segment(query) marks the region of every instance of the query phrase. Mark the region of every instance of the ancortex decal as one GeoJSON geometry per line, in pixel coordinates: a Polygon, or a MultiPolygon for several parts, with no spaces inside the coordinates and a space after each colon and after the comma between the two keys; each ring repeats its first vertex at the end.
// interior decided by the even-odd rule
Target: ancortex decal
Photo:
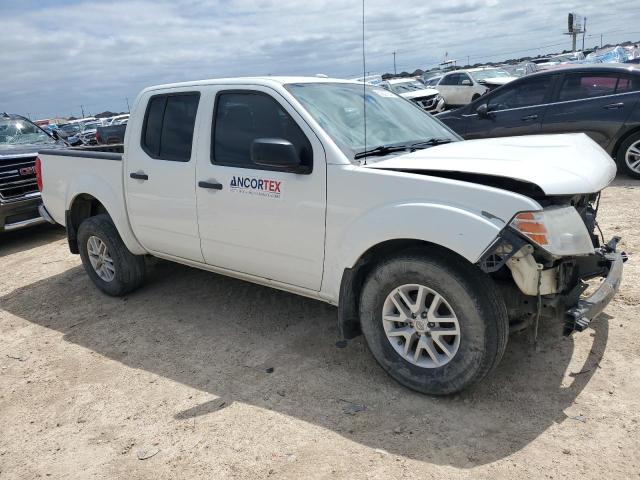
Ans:
{"type": "Polygon", "coordinates": [[[250,177],[233,176],[230,182],[231,191],[252,195],[263,196],[273,198],[279,198],[281,194],[281,181],[278,181],[270,179],[250,177]]]}

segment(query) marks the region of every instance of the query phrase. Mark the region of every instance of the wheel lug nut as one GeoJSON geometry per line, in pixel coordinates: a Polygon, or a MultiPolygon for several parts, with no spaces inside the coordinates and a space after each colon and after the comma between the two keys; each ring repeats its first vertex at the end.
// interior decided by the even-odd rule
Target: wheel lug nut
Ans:
{"type": "Polygon", "coordinates": [[[422,312],[421,317],[422,318],[424,319],[427,318],[427,312],[422,312]]]}
{"type": "Polygon", "coordinates": [[[433,322],[428,322],[428,324],[427,324],[429,328],[433,328],[435,327],[435,323],[433,322]]]}

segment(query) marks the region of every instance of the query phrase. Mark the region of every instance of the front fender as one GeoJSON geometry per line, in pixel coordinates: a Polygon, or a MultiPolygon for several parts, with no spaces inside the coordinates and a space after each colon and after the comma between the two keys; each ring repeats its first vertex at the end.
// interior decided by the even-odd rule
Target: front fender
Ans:
{"type": "MultiPolygon", "coordinates": [[[[407,202],[387,205],[369,211],[358,218],[345,229],[342,236],[336,244],[335,260],[326,263],[335,266],[334,271],[327,271],[327,290],[333,290],[332,286],[339,286],[345,268],[352,268],[365,252],[377,245],[387,241],[404,239],[425,241],[444,247],[462,256],[472,263],[476,262],[489,245],[493,242],[505,224],[499,219],[490,219],[456,206],[422,202],[407,202]]],[[[337,292],[329,291],[329,296],[336,298],[337,292]]]]}
{"type": "MultiPolygon", "coordinates": [[[[122,193],[114,188],[113,184],[93,174],[81,174],[74,177],[68,184],[65,199],[66,210],[70,210],[74,202],[79,195],[87,194],[95,198],[103,205],[113,221],[116,228],[127,248],[134,254],[140,255],[147,253],[137,240],[132,230],[128,219],[126,207],[122,193]]],[[[122,182],[119,177],[116,185],[120,186],[122,182]]]]}

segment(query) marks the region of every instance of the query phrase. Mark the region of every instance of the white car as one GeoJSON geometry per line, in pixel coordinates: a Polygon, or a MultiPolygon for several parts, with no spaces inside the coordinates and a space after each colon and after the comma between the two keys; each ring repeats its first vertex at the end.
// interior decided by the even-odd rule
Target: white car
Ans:
{"type": "Polygon", "coordinates": [[[426,87],[422,82],[412,78],[404,78],[402,79],[392,79],[381,82],[381,86],[417,104],[419,107],[432,114],[444,111],[445,107],[445,102],[439,91],[433,88],[426,87]]]}
{"type": "MultiPolygon", "coordinates": [[[[429,394],[451,394],[479,381],[497,366],[505,350],[509,332],[536,326],[542,317],[563,327],[566,334],[583,330],[614,296],[621,282],[624,254],[615,251],[618,237],[603,245],[597,235],[596,210],[600,192],[615,178],[615,163],[599,146],[583,134],[500,138],[465,141],[436,119],[383,88],[350,81],[302,77],[261,77],[195,81],[147,88],[138,96],[127,129],[123,154],[77,150],[41,150],[36,163],[37,180],[44,204],[39,210],[43,218],[66,226],[70,251],[79,253],[90,280],[107,295],[125,295],[144,283],[146,254],[276,288],[335,305],[342,339],[350,339],[363,332],[372,353],[383,369],[405,386],[429,394]],[[589,297],[581,297],[587,278],[604,278],[589,297]]],[[[251,316],[237,320],[245,328],[252,328],[251,316]]],[[[255,302],[259,299],[240,298],[229,301],[255,302]]],[[[82,284],[67,286],[76,294],[82,284]]]]}
{"type": "Polygon", "coordinates": [[[478,98],[491,89],[509,82],[517,78],[513,76],[504,70],[495,68],[474,68],[476,69],[458,70],[452,71],[445,74],[434,77],[432,76],[425,79],[426,85],[437,89],[444,98],[447,106],[453,107],[457,107],[465,105],[478,98]]]}

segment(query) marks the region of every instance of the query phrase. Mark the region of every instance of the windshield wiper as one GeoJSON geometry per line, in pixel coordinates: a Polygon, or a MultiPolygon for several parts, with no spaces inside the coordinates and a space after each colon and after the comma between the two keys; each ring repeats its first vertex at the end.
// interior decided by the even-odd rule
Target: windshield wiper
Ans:
{"type": "Polygon", "coordinates": [[[414,143],[410,145],[410,148],[413,149],[425,148],[430,146],[434,146],[449,143],[450,143],[454,140],[450,138],[431,138],[431,139],[424,141],[414,143]]]}
{"type": "Polygon", "coordinates": [[[400,151],[408,151],[412,152],[416,150],[438,145],[450,143],[454,140],[450,138],[432,138],[425,141],[416,142],[409,144],[401,144],[381,145],[371,149],[359,152],[354,155],[354,159],[358,159],[370,156],[381,156],[400,151]]]}
{"type": "Polygon", "coordinates": [[[395,152],[408,150],[411,147],[408,145],[381,145],[371,149],[359,152],[354,155],[354,159],[358,159],[369,156],[380,156],[395,152]]]}

